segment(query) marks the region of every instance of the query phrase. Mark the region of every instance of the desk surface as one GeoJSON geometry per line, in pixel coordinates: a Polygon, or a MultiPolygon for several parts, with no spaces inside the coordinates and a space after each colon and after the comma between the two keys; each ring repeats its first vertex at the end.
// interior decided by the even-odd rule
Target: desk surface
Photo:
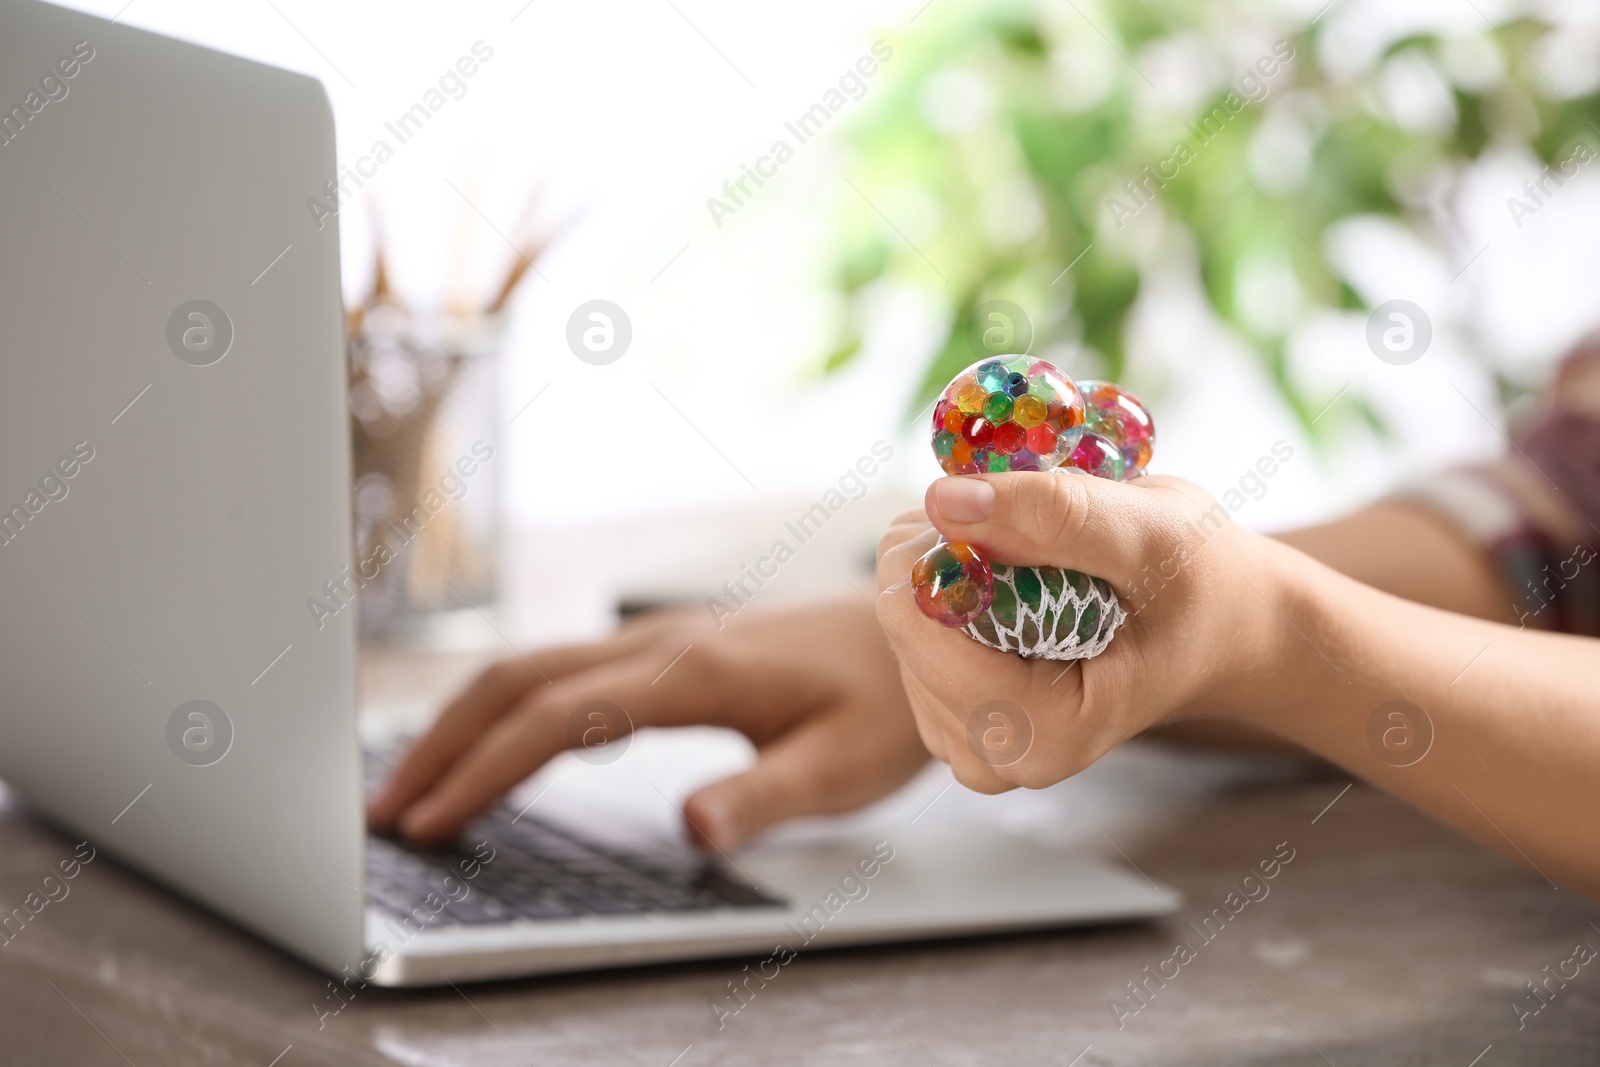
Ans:
{"type": "MultiPolygon", "coordinates": [[[[1139,925],[802,955],[720,1031],[709,1007],[741,968],[728,960],[418,992],[366,990],[318,1029],[324,977],[101,857],[0,952],[0,1063],[203,1064],[626,1065],[673,1067],[732,1064],[997,1065],[1443,1065],[1463,1067],[1594,1065],[1600,1048],[1600,963],[1569,964],[1579,943],[1600,947],[1600,907],[1458,837],[1383,795],[1341,777],[1219,773],[1213,760],[1163,758],[1159,778],[1182,803],[1121,804],[1150,781],[1150,766],[1122,760],[1074,779],[1072,792],[1029,795],[1037,803],[1055,799],[1089,846],[1184,890],[1190,902],[1175,918],[1139,925]],[[1281,841],[1295,850],[1263,898],[1246,904],[1208,941],[1197,927],[1281,841]],[[1549,967],[1578,975],[1537,1001],[1524,983],[1549,967]],[[1126,991],[1149,968],[1175,977],[1147,982],[1143,1005],[1126,991]],[[1193,958],[1168,964],[1181,940],[1193,958]]],[[[0,903],[17,906],[72,846],[7,803],[0,811],[0,903]]],[[[410,692],[416,680],[384,667],[375,681],[400,681],[410,692]]]]}

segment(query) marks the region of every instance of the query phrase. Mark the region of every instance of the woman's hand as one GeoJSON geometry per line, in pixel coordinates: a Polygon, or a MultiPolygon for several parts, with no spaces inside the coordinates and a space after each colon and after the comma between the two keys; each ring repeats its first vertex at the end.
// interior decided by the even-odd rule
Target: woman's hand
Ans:
{"type": "Polygon", "coordinates": [[[1173,478],[1146,478],[1130,485],[1067,475],[1016,473],[942,478],[927,493],[927,516],[908,515],[884,537],[879,564],[879,617],[896,652],[923,739],[966,785],[984,791],[1047,786],[1082,769],[1119,742],[1180,715],[1216,715],[1273,733],[1348,769],[1555,880],[1600,893],[1600,716],[1595,716],[1594,680],[1600,677],[1600,641],[1524,630],[1405,601],[1333,571],[1299,550],[1237,528],[1193,486],[1173,478]],[[906,579],[912,562],[935,541],[933,527],[950,539],[978,543],[995,562],[1065,566],[1111,582],[1130,617],[1102,655],[1069,666],[996,652],[921,615],[906,579]]]}
{"type": "Polygon", "coordinates": [[[1117,744],[1174,717],[1225,708],[1241,697],[1253,668],[1273,658],[1284,628],[1263,597],[1273,597],[1270,558],[1284,550],[1231,524],[1225,511],[1194,485],[1175,478],[1145,477],[1130,485],[1068,474],[1015,473],[941,478],[927,491],[926,512],[902,515],[881,541],[879,553],[879,618],[895,652],[924,743],[969,787],[983,792],[1046,787],[1083,769],[1117,744]],[[1102,655],[1071,664],[1000,653],[924,616],[916,606],[908,575],[915,559],[934,545],[940,532],[949,540],[978,544],[994,562],[1065,567],[1103,578],[1113,586],[1129,617],[1102,655]]]}
{"type": "Polygon", "coordinates": [[[700,843],[726,851],[783,818],[850,810],[889,794],[927,763],[889,650],[869,606],[854,598],[793,609],[743,613],[719,628],[699,611],[658,613],[629,624],[608,641],[535,653],[491,666],[447,707],[429,733],[416,743],[369,809],[369,823],[425,842],[445,839],[573,742],[570,724],[577,709],[590,700],[606,700],[623,708],[635,727],[710,724],[739,729],[758,746],[758,761],[750,770],[702,788],[684,803],[689,831],[700,843]]]}

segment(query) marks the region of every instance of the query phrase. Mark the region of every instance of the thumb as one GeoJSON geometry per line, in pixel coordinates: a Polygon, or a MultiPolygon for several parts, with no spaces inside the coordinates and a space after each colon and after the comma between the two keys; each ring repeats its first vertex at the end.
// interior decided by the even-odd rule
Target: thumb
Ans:
{"type": "Polygon", "coordinates": [[[818,813],[832,807],[818,785],[818,766],[826,751],[807,736],[820,732],[813,726],[803,726],[760,749],[756,764],[749,770],[700,788],[686,800],[682,809],[692,837],[698,845],[720,851],[733,850],[773,824],[790,817],[818,813]]]}
{"type": "Polygon", "coordinates": [[[1195,507],[1182,493],[1145,478],[1142,484],[1121,483],[1085,475],[1051,472],[1017,472],[1000,474],[943,477],[932,483],[926,494],[927,517],[948,540],[978,544],[996,563],[1063,567],[1098,576],[1120,586],[1132,585],[1151,558],[1181,545],[1189,531],[1188,512],[1195,507]]]}
{"type": "Polygon", "coordinates": [[[840,708],[838,714],[825,714],[805,721],[759,748],[756,764],[746,771],[703,787],[685,801],[683,810],[688,827],[697,844],[724,852],[738,847],[772,825],[790,817],[846,812],[886,794],[907,780],[928,758],[919,745],[911,745],[909,759],[888,742],[860,728],[859,713],[840,708]]]}

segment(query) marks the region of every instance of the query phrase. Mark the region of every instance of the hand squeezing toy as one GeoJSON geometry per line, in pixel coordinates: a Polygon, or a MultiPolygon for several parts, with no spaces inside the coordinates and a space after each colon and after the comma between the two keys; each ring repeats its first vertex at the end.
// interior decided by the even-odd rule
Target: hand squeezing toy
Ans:
{"type": "MultiPolygon", "coordinates": [[[[1077,383],[1048,362],[1025,356],[1004,356],[979,361],[956,376],[936,404],[933,419],[933,448],[946,475],[1024,471],[1083,474],[1122,481],[1138,476],[1151,459],[1154,440],[1153,421],[1143,403],[1111,383],[1087,380],[1077,383]]],[[[1127,616],[1106,582],[1063,568],[993,565],[976,545],[942,541],[913,564],[912,579],[918,605],[926,615],[993,648],[1031,658],[1071,660],[1099,655],[1127,616]]]]}

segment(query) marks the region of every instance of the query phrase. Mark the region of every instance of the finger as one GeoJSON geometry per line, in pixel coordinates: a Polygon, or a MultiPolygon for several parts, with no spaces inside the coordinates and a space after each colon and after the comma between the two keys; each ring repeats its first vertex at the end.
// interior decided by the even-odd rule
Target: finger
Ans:
{"type": "Polygon", "coordinates": [[[511,708],[530,686],[548,684],[529,664],[518,660],[500,662],[486,669],[445,708],[425,735],[412,744],[377,795],[368,802],[368,825],[380,830],[390,828],[401,812],[428,788],[455,761],[477,735],[511,708]]]}
{"type": "Polygon", "coordinates": [[[926,515],[920,511],[907,511],[896,517],[881,536],[877,551],[881,554],[910,538],[914,537],[931,528],[926,515]]]}
{"type": "Polygon", "coordinates": [[[937,712],[930,712],[921,696],[923,691],[917,677],[902,665],[901,670],[902,685],[908,695],[917,694],[918,699],[912,701],[913,715],[920,741],[932,757],[946,764],[950,763],[945,726],[937,712]]]}
{"type": "Polygon", "coordinates": [[[567,722],[571,710],[590,699],[613,699],[599,694],[617,692],[618,669],[599,668],[529,692],[497,721],[469,739],[464,751],[397,817],[400,830],[409,839],[428,842],[444,841],[567,747],[567,722]]]}
{"type": "Polygon", "coordinates": [[[368,824],[378,829],[390,828],[403,810],[430,789],[488,727],[508,712],[530,689],[547,685],[590,666],[630,654],[650,644],[675,621],[664,618],[629,626],[609,640],[558,648],[503,661],[486,669],[444,709],[428,732],[410,748],[384,786],[368,805],[368,824]]]}
{"type": "Polygon", "coordinates": [[[610,741],[631,727],[699,724],[727,725],[729,709],[744,695],[740,687],[712,684],[717,670],[696,663],[696,649],[681,654],[682,662],[672,660],[678,650],[664,650],[659,654],[640,654],[604,664],[533,689],[501,719],[480,735],[426,793],[400,815],[399,825],[406,837],[427,841],[444,840],[571,744],[568,725],[586,702],[604,700],[621,710],[623,719],[610,741]]]}
{"type": "Polygon", "coordinates": [[[683,812],[692,837],[703,846],[725,851],[734,849],[773,824],[791,817],[848,811],[890,793],[916,773],[928,757],[902,743],[902,732],[861,738],[859,725],[867,709],[843,706],[839,712],[807,720],[761,748],[755,765],[747,771],[702,787],[685,801],[683,812]]]}
{"type": "Polygon", "coordinates": [[[1183,544],[1190,530],[1186,516],[1193,504],[1169,488],[1127,484],[1075,474],[1028,472],[939,478],[930,486],[925,499],[930,520],[948,540],[979,544],[995,562],[1069,568],[1101,577],[1121,587],[1135,584],[1145,565],[1183,544]]]}
{"type": "Polygon", "coordinates": [[[974,746],[964,717],[944,702],[936,692],[913,673],[903,669],[902,678],[917,718],[919,733],[930,752],[950,767],[956,780],[965,787],[984,794],[994,794],[1007,791],[1016,786],[1005,780],[974,746]]]}
{"type": "MultiPolygon", "coordinates": [[[[1127,729],[1127,702],[1102,702],[1096,715],[1075,714],[1087,704],[1082,664],[1026,659],[982,645],[960,630],[944,627],[923,616],[907,583],[885,591],[877,600],[880,622],[901,664],[903,684],[915,713],[922,738],[931,752],[950,765],[958,781],[977,792],[995,793],[1018,787],[1043,788],[1083,768],[1135,731],[1127,729]],[[988,729],[997,711],[1009,721],[1009,738],[998,749],[987,744],[988,729]]],[[[1094,662],[1110,693],[1159,686],[1160,672],[1151,672],[1135,642],[1118,641],[1094,662]]]]}
{"type": "Polygon", "coordinates": [[[885,530],[879,541],[878,548],[879,555],[896,547],[904,542],[932,529],[926,518],[919,521],[893,524],[885,530]]]}
{"type": "Polygon", "coordinates": [[[913,563],[938,543],[940,534],[932,527],[924,523],[916,526],[896,527],[887,532],[880,541],[877,568],[877,579],[880,590],[908,579],[913,563]]]}
{"type": "Polygon", "coordinates": [[[904,671],[908,671],[926,688],[928,703],[964,729],[966,716],[982,701],[975,697],[975,686],[987,692],[1013,692],[1028,684],[1031,678],[1027,660],[982,645],[957,628],[946,627],[922,614],[908,579],[889,585],[876,600],[879,622],[904,671]]]}

